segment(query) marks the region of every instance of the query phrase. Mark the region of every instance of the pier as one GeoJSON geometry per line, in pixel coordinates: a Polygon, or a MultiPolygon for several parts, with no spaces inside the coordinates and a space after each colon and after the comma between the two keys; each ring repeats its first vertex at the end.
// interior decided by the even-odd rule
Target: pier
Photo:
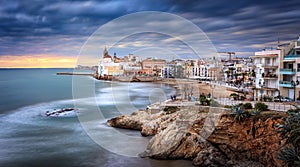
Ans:
{"type": "Polygon", "coordinates": [[[59,72],[55,74],[58,75],[76,75],[89,76],[94,76],[94,74],[90,73],[79,73],[65,72],[59,72]]]}

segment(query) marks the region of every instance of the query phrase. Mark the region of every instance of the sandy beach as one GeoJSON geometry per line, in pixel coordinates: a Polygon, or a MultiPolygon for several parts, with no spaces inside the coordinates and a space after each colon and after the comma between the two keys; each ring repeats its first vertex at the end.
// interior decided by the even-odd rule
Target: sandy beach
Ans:
{"type": "Polygon", "coordinates": [[[169,80],[158,81],[158,82],[171,85],[171,86],[176,88],[178,92],[179,95],[183,95],[185,91],[189,93],[192,92],[193,96],[197,98],[198,98],[200,94],[208,95],[209,93],[213,95],[214,97],[218,98],[222,98],[229,97],[231,93],[235,93],[234,91],[226,90],[228,89],[224,86],[217,85],[213,85],[204,81],[200,82],[196,80],[175,79],[167,79],[169,80]]]}

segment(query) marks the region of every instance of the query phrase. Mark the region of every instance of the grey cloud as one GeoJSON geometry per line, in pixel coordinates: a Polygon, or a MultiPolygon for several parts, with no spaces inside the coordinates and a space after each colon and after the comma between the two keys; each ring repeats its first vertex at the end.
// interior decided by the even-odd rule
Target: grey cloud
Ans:
{"type": "MultiPolygon", "coordinates": [[[[150,10],[170,12],[176,14],[192,21],[206,33],[216,47],[223,50],[230,50],[253,51],[257,50],[260,45],[254,44],[274,44],[278,37],[283,41],[291,40],[299,34],[300,20],[300,1],[296,0],[284,1],[257,1],[249,0],[237,1],[233,0],[229,1],[214,1],[204,0],[194,1],[184,0],[144,1],[134,0],[129,2],[120,0],[114,1],[87,1],[67,0],[63,1],[55,0],[51,1],[35,0],[24,1],[20,0],[13,0],[11,1],[2,1],[0,7],[0,55],[18,55],[26,53],[49,53],[55,52],[69,55],[73,55],[79,52],[71,49],[79,48],[92,33],[100,26],[110,21],[119,17],[130,13],[150,10]],[[67,43],[64,39],[68,39],[67,43]]],[[[139,25],[140,20],[149,19],[148,26],[155,28],[163,28],[161,23],[168,22],[170,27],[170,31],[176,31],[176,28],[184,29],[188,32],[189,28],[185,27],[181,27],[175,22],[161,18],[155,18],[155,21],[151,21],[151,16],[129,21],[133,25],[139,25]]],[[[175,42],[166,42],[168,38],[160,35],[159,40],[170,47],[175,47],[179,44],[175,42]]],[[[126,28],[130,32],[134,33],[135,28],[125,22],[117,25],[121,29],[126,28]]],[[[121,32],[109,32],[102,37],[105,38],[116,38],[121,35],[121,32]]],[[[158,40],[156,37],[147,36],[147,38],[138,38],[132,41],[141,41],[145,40],[152,41],[158,40]]],[[[177,46],[178,52],[184,53],[186,48],[177,46]]],[[[127,46],[134,47],[127,44],[131,41],[126,41],[127,46]]],[[[126,53],[123,47],[122,53],[126,53]]]]}

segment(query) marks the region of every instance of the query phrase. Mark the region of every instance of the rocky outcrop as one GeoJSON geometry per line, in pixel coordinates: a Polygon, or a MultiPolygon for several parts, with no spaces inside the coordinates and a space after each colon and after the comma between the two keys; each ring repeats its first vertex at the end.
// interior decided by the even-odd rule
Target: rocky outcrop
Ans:
{"type": "Polygon", "coordinates": [[[282,166],[280,161],[277,158],[277,153],[280,148],[280,142],[281,140],[279,135],[276,131],[275,125],[281,123],[281,118],[276,116],[265,119],[262,117],[255,121],[251,118],[241,122],[236,121],[230,116],[226,115],[221,117],[222,118],[212,134],[207,140],[209,142],[218,148],[218,150],[228,157],[232,160],[235,159],[235,160],[244,161],[250,160],[258,162],[266,166],[282,166]]]}
{"type": "Polygon", "coordinates": [[[131,116],[124,115],[108,120],[107,123],[110,126],[120,128],[130,129],[137,130],[141,130],[142,128],[143,123],[148,122],[146,121],[150,118],[150,114],[148,112],[144,111],[140,110],[142,111],[137,111],[131,114],[131,116]]]}
{"type": "Polygon", "coordinates": [[[201,166],[247,166],[254,163],[254,166],[282,166],[281,162],[277,158],[277,153],[280,148],[280,138],[278,133],[276,133],[275,125],[280,123],[282,115],[271,114],[254,119],[251,117],[243,121],[237,121],[231,116],[223,112],[216,112],[213,114],[201,111],[192,111],[187,109],[168,114],[161,112],[155,114],[151,114],[146,111],[139,111],[134,113],[130,116],[120,116],[108,121],[108,124],[115,127],[134,129],[140,130],[143,136],[154,135],[150,141],[145,151],[139,155],[142,157],[149,157],[157,159],[187,159],[192,160],[194,165],[201,166]],[[215,118],[216,121],[210,118],[215,118]]]}
{"type": "Polygon", "coordinates": [[[130,116],[126,115],[122,115],[118,117],[108,120],[107,123],[109,126],[128,129],[139,130],[141,131],[141,135],[146,136],[152,136],[167,128],[168,124],[176,120],[177,114],[178,113],[168,114],[164,112],[160,112],[155,114],[151,114],[151,113],[152,112],[140,110],[142,111],[137,111],[131,114],[130,116]]]}

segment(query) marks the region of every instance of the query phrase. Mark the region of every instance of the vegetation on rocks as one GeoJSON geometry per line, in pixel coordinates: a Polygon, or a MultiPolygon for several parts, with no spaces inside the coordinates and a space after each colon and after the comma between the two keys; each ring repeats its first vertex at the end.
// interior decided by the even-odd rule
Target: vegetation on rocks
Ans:
{"type": "Polygon", "coordinates": [[[162,110],[168,114],[170,114],[180,110],[180,108],[176,106],[167,106],[162,110]]]}
{"type": "MultiPolygon", "coordinates": [[[[272,111],[266,111],[262,112],[258,110],[244,109],[248,108],[243,105],[233,106],[231,111],[228,115],[228,109],[197,105],[192,107],[190,106],[180,107],[180,111],[175,111],[179,108],[166,107],[164,111],[152,114],[148,111],[139,111],[129,116],[120,116],[108,121],[109,126],[133,129],[137,129],[141,131],[142,136],[153,136],[149,142],[145,151],[139,155],[142,157],[149,157],[157,159],[185,159],[192,160],[194,165],[203,166],[239,166],[243,162],[248,162],[254,166],[282,167],[282,161],[278,159],[278,153],[282,146],[280,143],[286,142],[280,138],[280,134],[275,131],[277,124],[283,124],[282,118],[286,113],[276,113],[272,111]],[[170,114],[165,112],[171,112],[170,114]]],[[[282,158],[295,160],[295,156],[298,152],[294,145],[290,145],[282,150],[282,158]]],[[[293,163],[294,166],[298,163],[293,163]]]]}
{"type": "Polygon", "coordinates": [[[244,120],[250,116],[249,112],[243,109],[240,105],[237,105],[232,107],[232,113],[231,111],[230,115],[234,116],[235,120],[239,121],[243,121],[244,120]]]}
{"type": "Polygon", "coordinates": [[[243,105],[244,109],[253,109],[253,107],[251,103],[244,103],[243,105]]]}
{"type": "Polygon", "coordinates": [[[300,166],[300,110],[298,107],[297,109],[288,111],[288,117],[284,118],[283,123],[284,124],[279,125],[278,128],[282,138],[286,140],[286,144],[278,155],[278,158],[282,160],[286,165],[290,167],[295,166],[300,166]]]}
{"type": "Polygon", "coordinates": [[[231,93],[230,96],[231,97],[235,100],[238,100],[239,96],[239,95],[235,93],[231,93]]]}
{"type": "Polygon", "coordinates": [[[205,105],[209,106],[211,102],[211,99],[210,98],[205,96],[206,95],[201,95],[200,94],[199,99],[201,105],[205,105]]]}
{"type": "Polygon", "coordinates": [[[268,109],[268,105],[264,104],[266,103],[259,102],[257,103],[256,103],[254,108],[259,111],[267,111],[268,109]]]}

